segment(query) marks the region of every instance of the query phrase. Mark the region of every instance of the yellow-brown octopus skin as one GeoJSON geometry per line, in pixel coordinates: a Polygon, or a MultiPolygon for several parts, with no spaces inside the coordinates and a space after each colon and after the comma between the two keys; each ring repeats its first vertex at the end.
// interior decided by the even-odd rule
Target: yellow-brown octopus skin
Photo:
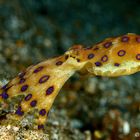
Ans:
{"type": "Polygon", "coordinates": [[[112,38],[108,38],[101,42],[91,47],[85,48],[80,45],[75,45],[70,49],[62,56],[47,60],[40,63],[34,66],[31,66],[21,73],[7,84],[3,86],[0,90],[0,103],[3,104],[9,100],[19,95],[23,95],[22,101],[15,104],[16,110],[12,112],[12,118],[18,121],[22,120],[22,118],[33,110],[37,108],[37,116],[34,123],[38,125],[38,129],[43,129],[47,118],[48,113],[53,103],[55,98],[60,90],[64,84],[76,71],[80,71],[82,73],[87,73],[87,74],[111,77],[133,74],[134,73],[140,71],[140,36],[135,34],[130,33],[125,35],[117,37],[112,38]]]}

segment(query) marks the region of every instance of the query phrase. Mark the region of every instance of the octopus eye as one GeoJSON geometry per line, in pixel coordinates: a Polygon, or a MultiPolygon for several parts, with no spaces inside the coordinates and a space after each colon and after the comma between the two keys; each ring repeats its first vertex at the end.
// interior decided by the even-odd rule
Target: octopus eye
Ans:
{"type": "Polygon", "coordinates": [[[57,63],[56,61],[56,65],[59,66],[63,64],[63,62],[62,61],[58,61],[57,63]]]}

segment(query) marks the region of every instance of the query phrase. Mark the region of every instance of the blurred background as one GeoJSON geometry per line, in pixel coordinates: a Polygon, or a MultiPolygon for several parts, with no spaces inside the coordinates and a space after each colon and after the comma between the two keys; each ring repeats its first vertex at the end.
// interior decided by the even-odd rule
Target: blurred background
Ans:
{"type": "MultiPolygon", "coordinates": [[[[0,78],[2,82],[11,78],[31,64],[39,62],[45,59],[63,54],[68,48],[74,44],[83,44],[87,47],[108,37],[121,35],[128,33],[135,33],[139,34],[140,30],[140,13],[139,0],[131,1],[133,0],[119,0],[115,1],[111,0],[106,1],[102,0],[22,0],[0,0],[0,78]]],[[[65,85],[57,99],[50,114],[48,130],[53,139],[54,130],[58,132],[59,138],[66,136],[65,140],[78,140],[86,139],[86,137],[90,137],[91,139],[116,140],[136,140],[140,139],[140,79],[140,74],[136,74],[113,79],[99,77],[91,78],[82,78],[77,74],[68,81],[65,85]]]]}

